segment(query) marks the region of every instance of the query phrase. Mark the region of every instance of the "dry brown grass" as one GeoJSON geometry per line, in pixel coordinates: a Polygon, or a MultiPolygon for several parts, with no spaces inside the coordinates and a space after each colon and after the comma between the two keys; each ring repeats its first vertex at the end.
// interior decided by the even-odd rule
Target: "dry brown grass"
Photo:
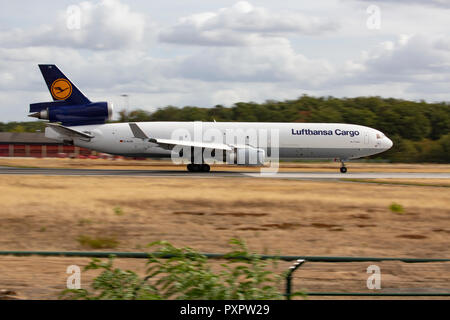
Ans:
{"type": "Polygon", "coordinates": [[[450,188],[450,179],[436,179],[432,178],[416,179],[400,179],[396,178],[386,179],[366,179],[342,178],[341,181],[348,182],[352,182],[365,184],[369,183],[374,184],[385,184],[389,185],[410,186],[433,186],[437,187],[450,188]]]}
{"type": "MultiPolygon", "coordinates": [[[[105,169],[170,170],[177,170],[186,171],[185,165],[174,165],[168,160],[163,161],[157,160],[114,160],[92,159],[81,159],[37,158],[0,158],[0,166],[36,167],[47,168],[74,168],[105,169]]],[[[347,165],[351,172],[439,172],[450,173],[450,164],[397,164],[349,162],[347,165]]],[[[341,164],[330,162],[283,162],[280,165],[280,172],[304,171],[323,172],[336,172],[341,164]]],[[[259,172],[260,168],[223,165],[213,165],[211,170],[230,171],[252,171],[259,172]]]]}
{"type": "MultiPolygon", "coordinates": [[[[203,252],[227,252],[226,243],[232,237],[244,238],[252,250],[262,253],[293,255],[450,257],[450,194],[447,188],[420,186],[413,186],[243,178],[199,178],[193,179],[164,178],[86,177],[2,176],[0,180],[0,250],[87,250],[76,239],[81,235],[113,238],[118,240],[117,251],[142,251],[146,244],[156,240],[167,240],[178,246],[189,246],[203,252]],[[388,206],[393,202],[401,204],[406,210],[401,214],[392,213],[388,206]],[[117,215],[117,208],[121,208],[121,214],[117,215]]],[[[22,286],[29,273],[55,272],[63,263],[51,266],[44,261],[63,261],[63,258],[2,258],[0,260],[0,284],[8,286],[0,289],[15,289],[22,286]],[[31,265],[28,261],[36,261],[43,264],[31,265]]],[[[44,275],[39,279],[38,291],[35,285],[31,285],[24,294],[29,297],[55,298],[56,289],[62,286],[58,279],[66,276],[64,267],[56,278],[44,275]]],[[[144,263],[140,261],[134,269],[138,268],[144,263]]],[[[128,266],[134,261],[124,262],[128,266]]]]}

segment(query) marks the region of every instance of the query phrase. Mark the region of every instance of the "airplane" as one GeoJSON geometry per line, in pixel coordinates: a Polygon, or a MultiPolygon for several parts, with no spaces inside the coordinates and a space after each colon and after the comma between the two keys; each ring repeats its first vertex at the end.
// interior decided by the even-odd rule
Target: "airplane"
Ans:
{"type": "Polygon", "coordinates": [[[108,123],[113,113],[112,104],[107,102],[91,102],[54,64],[40,64],[39,67],[54,102],[30,103],[30,117],[47,120],[44,136],[69,144],[110,154],[131,157],[160,158],[171,158],[179,163],[187,163],[187,170],[191,172],[209,172],[211,163],[217,161],[229,164],[248,166],[263,166],[272,160],[323,159],[334,159],[341,162],[340,173],[348,172],[345,164],[348,160],[364,157],[384,152],[393,146],[393,142],[380,131],[369,127],[353,124],[331,123],[280,123],[258,122],[150,122],[108,123]]]}

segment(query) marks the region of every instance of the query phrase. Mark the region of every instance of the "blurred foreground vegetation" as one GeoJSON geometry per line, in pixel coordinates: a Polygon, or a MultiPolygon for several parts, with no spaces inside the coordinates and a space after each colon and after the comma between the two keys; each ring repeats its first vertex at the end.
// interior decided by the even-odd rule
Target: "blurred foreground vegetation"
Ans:
{"type": "MultiPolygon", "coordinates": [[[[295,100],[277,101],[267,101],[263,103],[237,103],[229,108],[219,105],[212,108],[202,108],[191,106],[180,108],[169,106],[150,112],[139,109],[128,112],[124,110],[119,112],[120,117],[119,122],[136,121],[239,121],[258,122],[318,122],[358,124],[375,128],[383,132],[394,141],[394,148],[373,158],[388,160],[394,162],[427,162],[450,163],[450,104],[444,102],[438,103],[416,102],[390,98],[370,97],[345,98],[323,97],[313,97],[305,95],[295,100]]],[[[33,132],[44,127],[43,122],[26,122],[24,123],[0,123],[0,131],[24,131],[33,132]]]]}
{"type": "MultiPolygon", "coordinates": [[[[285,278],[267,269],[272,262],[262,259],[259,255],[249,252],[243,241],[236,239],[230,239],[232,251],[226,255],[227,261],[220,265],[220,269],[211,267],[207,257],[190,248],[177,248],[167,242],[156,242],[149,245],[150,247],[159,246],[158,254],[150,253],[147,262],[146,276],[142,277],[133,271],[120,269],[113,266],[113,257],[104,263],[99,259],[93,259],[84,270],[101,270],[101,274],[94,279],[90,290],[84,289],[67,289],[62,292],[61,299],[109,300],[165,300],[170,299],[193,300],[265,300],[284,299],[281,290],[281,281],[285,278]]],[[[292,295],[304,295],[298,292],[292,295]]],[[[272,263],[276,263],[275,259],[272,263]]]]}

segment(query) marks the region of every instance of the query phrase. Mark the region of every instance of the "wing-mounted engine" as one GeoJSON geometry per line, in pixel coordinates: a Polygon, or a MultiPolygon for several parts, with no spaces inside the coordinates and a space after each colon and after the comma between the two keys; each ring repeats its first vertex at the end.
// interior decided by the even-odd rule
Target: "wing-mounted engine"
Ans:
{"type": "Polygon", "coordinates": [[[248,145],[236,148],[235,148],[233,152],[227,154],[227,158],[225,162],[229,164],[233,164],[247,166],[263,166],[265,161],[265,152],[263,149],[257,148],[248,145]]]}

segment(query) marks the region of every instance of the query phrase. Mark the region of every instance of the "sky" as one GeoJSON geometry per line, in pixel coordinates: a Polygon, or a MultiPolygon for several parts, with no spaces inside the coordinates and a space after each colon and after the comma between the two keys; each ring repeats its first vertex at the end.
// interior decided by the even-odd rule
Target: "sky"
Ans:
{"type": "Polygon", "coordinates": [[[238,1],[222,0],[177,0],[153,1],[135,0],[65,1],[12,1],[0,0],[0,122],[35,120],[27,117],[30,103],[52,101],[37,64],[56,64],[91,101],[111,101],[116,112],[124,108],[154,111],[166,105],[212,107],[218,104],[230,106],[237,102],[296,99],[302,95],[343,97],[376,96],[435,102],[450,100],[450,0],[324,0],[318,1],[288,0],[279,1],[259,0],[238,1]]]}

